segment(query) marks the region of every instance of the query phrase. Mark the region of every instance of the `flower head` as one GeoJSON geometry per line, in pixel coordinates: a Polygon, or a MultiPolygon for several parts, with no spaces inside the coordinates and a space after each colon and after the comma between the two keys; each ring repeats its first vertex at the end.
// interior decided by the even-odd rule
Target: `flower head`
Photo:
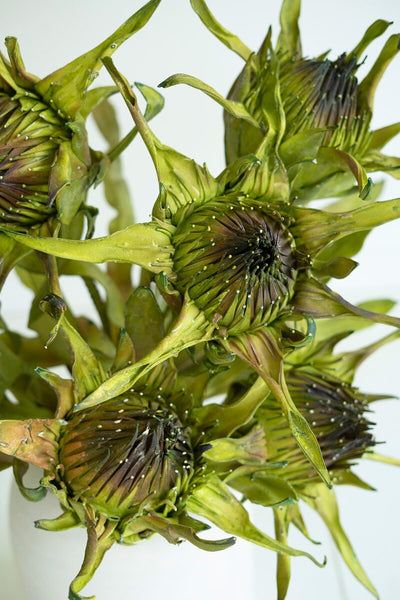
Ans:
{"type": "Polygon", "coordinates": [[[1,204],[0,223],[18,230],[28,230],[32,227],[38,227],[56,213],[55,198],[58,190],[51,190],[51,170],[61,143],[70,143],[72,133],[61,118],[32,93],[15,98],[15,90],[10,90],[9,96],[4,89],[0,99],[0,200],[1,204]]]}
{"type": "Polygon", "coordinates": [[[84,202],[88,188],[97,178],[103,156],[89,149],[85,124],[86,117],[99,103],[113,92],[109,88],[87,91],[102,64],[101,58],[111,54],[126,39],[145,24],[159,4],[159,0],[151,0],[97,47],[63,67],[41,79],[27,73],[23,64],[16,39],[12,37],[5,38],[9,59],[0,56],[0,225],[18,231],[34,231],[51,218],[55,217],[64,224],[69,224],[84,202]]]}
{"type": "Polygon", "coordinates": [[[173,238],[173,244],[176,248],[174,256],[174,270],[176,274],[176,286],[183,293],[187,293],[214,323],[231,331],[239,331],[255,324],[267,324],[280,314],[293,295],[298,268],[301,262],[295,249],[295,242],[286,223],[285,212],[281,214],[276,210],[237,195],[230,195],[213,200],[197,208],[193,204],[177,228],[173,238]]]}
{"type": "Polygon", "coordinates": [[[399,50],[399,34],[394,34],[388,39],[373,66],[362,81],[358,82],[357,71],[369,44],[384,33],[391,23],[379,19],[369,27],[358,44],[351,50],[331,59],[324,53],[314,59],[303,56],[298,22],[301,1],[283,0],[280,17],[281,29],[277,44],[273,48],[270,29],[258,52],[253,52],[233,34],[225,29],[214,17],[203,0],[191,0],[192,6],[208,29],[221,41],[245,61],[245,65],[235,81],[226,99],[204,83],[190,76],[179,74],[168,78],[162,85],[166,86],[184,83],[200,89],[222,105],[225,110],[225,151],[228,164],[241,157],[256,153],[267,131],[275,129],[276,123],[271,117],[270,110],[272,98],[271,85],[275,78],[279,83],[275,87],[275,101],[279,104],[284,122],[278,152],[287,167],[293,193],[304,202],[316,198],[332,197],[351,188],[350,171],[357,175],[360,189],[365,197],[369,190],[367,172],[384,171],[398,177],[399,158],[386,156],[380,152],[382,147],[399,132],[396,124],[374,132],[370,130],[375,90],[384,72],[399,50]]]}
{"type": "Polygon", "coordinates": [[[193,453],[190,440],[176,415],[161,407],[150,408],[154,403],[151,398],[132,392],[110,404],[101,405],[76,414],[67,423],[60,442],[59,460],[63,467],[62,479],[73,496],[87,502],[98,511],[116,518],[134,514],[135,510],[156,509],[166,502],[172,502],[182,493],[193,470],[193,453]]]}
{"type": "Polygon", "coordinates": [[[355,131],[357,122],[361,122],[365,130],[365,121],[370,121],[370,114],[358,114],[357,97],[358,80],[356,76],[358,65],[357,57],[353,55],[348,56],[344,53],[333,61],[326,59],[293,59],[283,63],[280,73],[281,91],[282,102],[286,118],[286,124],[285,137],[290,137],[302,131],[320,128],[333,128],[325,134],[324,145],[339,146],[343,151],[348,149],[346,141],[352,136],[353,145],[361,146],[363,141],[359,132],[355,131]]]}
{"type": "MultiPolygon", "coordinates": [[[[398,331],[370,345],[350,352],[334,353],[334,348],[337,342],[348,336],[348,323],[333,324],[333,320],[327,320],[310,345],[294,352],[288,359],[286,366],[286,381],[293,401],[312,429],[318,441],[326,465],[334,485],[346,484],[373,490],[351,470],[361,460],[369,457],[395,464],[399,462],[375,454],[376,443],[372,430],[373,424],[370,419],[372,402],[383,399],[384,395],[365,394],[355,388],[353,382],[358,366],[376,350],[399,337],[398,331]]],[[[285,542],[289,527],[293,524],[309,537],[300,512],[299,500],[306,502],[320,514],[349,568],[364,586],[376,596],[376,590],[356,558],[350,542],[340,523],[338,507],[333,489],[329,490],[321,481],[294,441],[279,404],[273,397],[269,395],[259,407],[255,415],[255,421],[263,427],[266,437],[269,460],[277,465],[272,480],[260,473],[254,476],[234,474],[229,484],[240,491],[251,501],[274,508],[277,539],[285,542]]],[[[279,598],[285,599],[290,577],[290,561],[288,557],[277,558],[280,576],[277,580],[279,598]]],[[[239,393],[234,395],[235,402],[240,402],[243,386],[239,393]]]]}
{"type": "MultiPolygon", "coordinates": [[[[340,478],[340,474],[351,466],[376,444],[371,432],[372,424],[368,418],[369,408],[368,398],[346,382],[337,378],[299,368],[287,373],[286,379],[294,402],[301,413],[307,420],[317,438],[326,465],[334,483],[340,478]]],[[[318,477],[292,440],[278,405],[272,401],[266,403],[260,410],[260,417],[266,429],[270,452],[270,457],[274,456],[276,460],[287,461],[287,467],[282,468],[282,476],[294,486],[309,484],[312,479],[318,483],[318,477]]]]}

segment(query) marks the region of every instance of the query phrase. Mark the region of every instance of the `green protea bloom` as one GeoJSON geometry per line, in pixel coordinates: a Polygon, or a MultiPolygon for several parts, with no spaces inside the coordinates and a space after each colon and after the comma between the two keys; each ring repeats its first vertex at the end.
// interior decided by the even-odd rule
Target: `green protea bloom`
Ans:
{"type": "MultiPolygon", "coordinates": [[[[363,236],[375,226],[398,217],[400,210],[399,200],[365,204],[353,203],[359,208],[337,212],[304,208],[292,197],[287,172],[277,152],[284,127],[280,105],[271,100],[269,120],[275,124],[275,131],[268,131],[255,156],[241,157],[215,178],[203,167],[160,142],[149,128],[130,87],[114,67],[110,58],[105,63],[118,84],[153,158],[160,183],[160,195],[156,202],[151,223],[134,225],[105,238],[86,241],[35,238],[11,232],[6,232],[22,244],[61,257],[92,262],[115,261],[136,263],[153,273],[160,290],[172,310],[182,311],[169,333],[149,355],[117,373],[84,400],[78,408],[87,408],[124,393],[150,368],[186,348],[213,339],[246,362],[264,378],[280,402],[294,436],[307,457],[326,482],[329,478],[316,438],[291,398],[284,380],[283,359],[289,349],[312,338],[313,319],[350,314],[399,327],[398,319],[352,306],[325,284],[329,277],[346,277],[357,264],[349,258],[359,247],[359,233],[363,236]],[[298,324],[308,322],[308,330],[303,332],[298,324]]],[[[279,80],[271,80],[271,94],[274,99],[279,80]]]]}
{"type": "Polygon", "coordinates": [[[331,197],[350,189],[353,184],[348,170],[356,174],[363,196],[367,196],[370,186],[366,172],[383,171],[399,177],[400,158],[383,155],[380,150],[399,130],[398,123],[373,132],[370,130],[375,90],[385,70],[398,51],[399,35],[395,34],[389,38],[372,68],[360,83],[357,78],[357,70],[367,46],[376,38],[385,32],[390,23],[380,19],[372,24],[354,49],[331,60],[324,54],[314,59],[305,58],[302,54],[299,28],[300,0],[283,0],[281,12],[281,30],[276,47],[272,47],[270,30],[258,52],[254,53],[234,35],[217,22],[203,0],[191,0],[192,6],[208,29],[231,50],[245,60],[245,66],[234,83],[226,99],[209,86],[195,78],[184,74],[173,75],[160,85],[167,86],[184,83],[200,89],[222,105],[225,110],[225,148],[227,164],[247,155],[255,154],[267,131],[274,130],[276,125],[270,114],[271,100],[271,81],[278,78],[279,84],[275,90],[275,101],[279,104],[284,124],[277,151],[287,168],[293,194],[304,202],[314,198],[331,197]]]}
{"type": "MultiPolygon", "coordinates": [[[[303,371],[299,368],[288,373],[287,380],[294,401],[296,405],[312,427],[318,440],[327,468],[332,471],[333,480],[335,484],[335,472],[347,469],[353,461],[362,457],[364,453],[375,445],[375,441],[371,432],[372,423],[368,420],[369,406],[368,398],[353,387],[339,379],[325,375],[321,377],[303,371]]],[[[298,478],[304,484],[313,472],[307,466],[307,474],[294,470],[292,476],[287,472],[286,478],[296,483],[298,478]]],[[[265,422],[269,421],[267,426],[274,432],[268,439],[278,438],[280,426],[269,420],[265,413],[265,422]]],[[[292,453],[287,442],[284,452],[281,441],[276,439],[275,444],[276,452],[281,455],[287,450],[288,456],[292,453]]],[[[289,472],[293,463],[290,459],[288,467],[289,472]]]]}
{"type": "Polygon", "coordinates": [[[333,61],[327,60],[293,59],[283,63],[280,71],[281,93],[286,119],[285,137],[290,137],[302,131],[319,128],[333,128],[324,135],[324,145],[338,146],[343,150],[359,149],[364,141],[364,136],[368,133],[368,127],[371,116],[370,111],[358,109],[357,104],[358,81],[356,75],[358,66],[357,57],[352,54],[348,56],[344,53],[333,61]]]}
{"type": "Polygon", "coordinates": [[[174,254],[174,271],[176,275],[176,287],[183,293],[187,293],[205,313],[211,322],[217,323],[219,328],[237,332],[258,324],[263,324],[273,321],[283,310],[294,294],[295,283],[299,268],[303,268],[306,262],[295,249],[295,241],[287,225],[288,218],[271,208],[236,196],[217,198],[197,209],[186,211],[185,217],[177,227],[172,242],[176,250],[174,254]]]}
{"type": "MultiPolygon", "coordinates": [[[[323,374],[315,374],[308,369],[299,367],[287,373],[286,380],[294,402],[301,413],[307,420],[316,436],[326,465],[330,472],[333,483],[337,482],[345,471],[367,451],[372,449],[375,443],[371,430],[372,424],[367,417],[369,412],[369,398],[347,383],[337,378],[323,374]]],[[[288,463],[282,470],[282,477],[296,488],[312,483],[318,483],[318,476],[299,450],[291,436],[278,404],[270,398],[259,410],[258,418],[264,425],[270,457],[288,463]]]]}

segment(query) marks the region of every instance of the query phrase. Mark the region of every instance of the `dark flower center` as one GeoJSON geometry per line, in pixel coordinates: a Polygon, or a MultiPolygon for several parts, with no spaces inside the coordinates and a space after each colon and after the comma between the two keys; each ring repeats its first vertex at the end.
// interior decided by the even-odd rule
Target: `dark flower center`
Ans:
{"type": "Polygon", "coordinates": [[[286,219],[275,210],[244,199],[226,197],[214,200],[186,215],[178,226],[173,242],[175,247],[174,263],[177,276],[176,284],[181,293],[187,292],[200,308],[205,310],[209,319],[230,330],[240,328],[242,324],[257,326],[273,319],[285,305],[292,295],[296,273],[296,262],[293,238],[285,225],[286,219]]]}
{"type": "MultiPolygon", "coordinates": [[[[366,417],[369,410],[366,397],[355,388],[333,377],[295,369],[287,373],[286,379],[291,396],[300,412],[307,420],[319,443],[325,463],[331,474],[333,482],[352,466],[370,448],[376,443],[371,432],[372,423],[366,417]]],[[[264,424],[270,459],[286,462],[286,466],[282,467],[282,476],[291,483],[300,486],[319,479],[294,440],[278,402],[270,396],[259,410],[258,420],[264,424]]]]}
{"type": "Polygon", "coordinates": [[[285,112],[287,125],[285,136],[288,137],[306,129],[332,127],[331,131],[326,132],[324,143],[335,146],[339,144],[342,150],[354,150],[355,142],[359,150],[368,132],[369,117],[365,114],[359,114],[357,93],[358,89],[358,81],[355,75],[358,68],[357,58],[342,54],[336,61],[304,59],[289,61],[282,66],[281,73],[281,94],[285,112]]]}
{"type": "Polygon", "coordinates": [[[163,408],[152,408],[144,407],[139,396],[133,392],[125,398],[110,402],[78,414],[69,421],[60,445],[60,460],[64,467],[64,480],[76,498],[82,497],[109,516],[123,516],[133,512],[140,504],[156,507],[172,495],[174,499],[178,494],[183,483],[191,473],[193,465],[193,455],[189,439],[176,415],[163,408]]]}
{"type": "Polygon", "coordinates": [[[59,143],[70,138],[70,134],[59,117],[41,101],[30,96],[16,100],[12,99],[6,94],[0,92],[0,223],[21,231],[44,222],[56,211],[55,206],[49,206],[49,179],[59,143]]]}
{"type": "Polygon", "coordinates": [[[292,395],[298,407],[313,429],[317,437],[327,467],[338,467],[348,465],[350,461],[360,458],[369,447],[373,446],[375,442],[370,430],[372,423],[364,416],[368,411],[368,404],[357,390],[348,385],[330,378],[322,379],[299,375],[289,379],[291,385],[292,395]]]}

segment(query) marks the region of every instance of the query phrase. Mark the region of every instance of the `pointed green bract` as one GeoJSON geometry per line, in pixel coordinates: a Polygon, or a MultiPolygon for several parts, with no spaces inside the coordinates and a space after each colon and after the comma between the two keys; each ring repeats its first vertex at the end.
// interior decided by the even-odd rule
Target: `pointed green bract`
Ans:
{"type": "Polygon", "coordinates": [[[78,402],[96,389],[102,382],[104,378],[104,374],[100,364],[89,346],[76,330],[72,326],[67,319],[63,319],[62,328],[74,355],[74,361],[72,371],[76,384],[76,396],[75,401],[78,402]]]}
{"type": "Polygon", "coordinates": [[[243,437],[237,438],[221,438],[214,440],[211,444],[212,447],[204,452],[204,456],[209,460],[219,462],[226,462],[237,461],[243,464],[251,464],[264,463],[267,458],[267,453],[264,433],[262,428],[254,428],[250,433],[243,437]]]}
{"type": "Polygon", "coordinates": [[[373,203],[353,211],[331,214],[327,214],[318,210],[306,208],[295,208],[294,213],[296,218],[296,222],[294,226],[294,232],[298,232],[305,244],[307,250],[315,255],[331,243],[357,231],[370,230],[375,227],[399,218],[400,214],[400,199],[396,199],[373,203]]]}
{"type": "Polygon", "coordinates": [[[197,547],[203,550],[210,551],[219,551],[227,548],[233,545],[235,542],[235,538],[228,538],[216,541],[212,540],[207,540],[199,538],[193,528],[183,524],[177,523],[171,523],[168,519],[163,519],[155,513],[143,517],[143,523],[148,525],[151,530],[160,534],[169,542],[175,544],[180,543],[184,539],[190,542],[197,547]]]}
{"type": "Polygon", "coordinates": [[[397,123],[390,125],[374,131],[372,134],[371,141],[368,149],[379,150],[384,146],[394,137],[400,133],[400,123],[397,123]]]}
{"type": "Polygon", "coordinates": [[[41,519],[35,522],[35,527],[41,529],[48,531],[63,531],[77,526],[80,524],[79,520],[76,515],[70,512],[65,512],[58,517],[54,519],[41,519]]]}
{"type": "Polygon", "coordinates": [[[100,263],[108,261],[135,263],[153,272],[168,272],[171,267],[171,255],[172,251],[168,234],[165,229],[156,223],[145,223],[132,225],[109,236],[90,240],[70,240],[58,238],[45,238],[33,237],[13,232],[4,228],[2,230],[18,242],[31,248],[63,258],[73,260],[100,263]]]}
{"type": "Polygon", "coordinates": [[[330,477],[323,459],[321,451],[316,438],[307,422],[298,410],[291,397],[285,381],[283,369],[283,362],[273,336],[264,332],[264,337],[248,334],[240,339],[232,339],[228,346],[254,368],[263,378],[273,394],[280,404],[287,420],[291,432],[302,451],[325,483],[330,487],[330,477]]]}
{"type": "MultiPolygon", "coordinates": [[[[288,589],[291,575],[290,566],[290,557],[286,556],[282,554],[278,554],[277,559],[277,572],[276,576],[278,596],[277,600],[284,600],[288,589]]],[[[285,507],[281,509],[274,509],[274,522],[276,538],[282,543],[286,543],[288,530],[287,510],[285,507]]]]}
{"type": "Polygon", "coordinates": [[[201,423],[203,427],[212,426],[212,432],[215,437],[226,436],[230,435],[241,426],[246,425],[253,416],[258,407],[261,405],[268,393],[268,386],[260,376],[246,394],[235,402],[227,406],[215,404],[211,404],[195,409],[194,414],[201,423]]]}
{"type": "Polygon", "coordinates": [[[206,341],[212,337],[213,329],[202,314],[192,302],[186,302],[178,319],[171,330],[152,352],[134,364],[119,371],[107,380],[74,408],[79,411],[105,402],[110,399],[127,391],[138,379],[146,374],[158,364],[177,354],[183,350],[201,342],[206,341]]]}
{"type": "Polygon", "coordinates": [[[96,530],[95,524],[88,514],[87,519],[87,541],[84,559],[80,570],[72,582],[69,589],[69,600],[95,600],[95,596],[87,597],[80,596],[79,593],[92,577],[102,560],[106,551],[110,548],[114,541],[113,531],[117,525],[110,522],[100,538],[96,530]]]}
{"type": "Polygon", "coordinates": [[[28,462],[44,469],[48,469],[53,468],[57,461],[57,446],[54,441],[57,437],[61,426],[61,421],[54,419],[31,419],[27,421],[7,420],[0,421],[0,449],[2,453],[15,457],[25,462],[28,462]]]}
{"type": "Polygon", "coordinates": [[[309,554],[292,548],[273,539],[260,531],[250,522],[248,513],[240,502],[231,494],[226,486],[215,476],[210,478],[207,483],[196,488],[189,499],[187,506],[190,511],[207,519],[227,532],[277,552],[281,552],[293,556],[305,556],[310,559],[319,566],[323,566],[309,554]]]}
{"type": "Polygon", "coordinates": [[[27,87],[32,88],[39,79],[35,76],[26,72],[22,57],[20,51],[17,39],[11,36],[7,36],[5,39],[5,43],[9,55],[10,61],[11,72],[15,81],[23,87],[27,87]]]}
{"type": "Polygon", "coordinates": [[[133,15],[109,37],[95,48],[76,59],[64,67],[52,73],[35,84],[36,91],[52,105],[64,113],[65,117],[69,119],[73,118],[83,103],[85,91],[93,81],[102,65],[102,59],[112,54],[122,43],[146,24],[159,4],[161,0],[151,0],[133,15]]]}
{"type": "Polygon", "coordinates": [[[136,360],[140,360],[152,351],[161,342],[164,332],[163,315],[151,290],[145,287],[138,287],[132,294],[126,303],[125,314],[125,328],[131,339],[134,347],[136,360]],[[146,320],[143,319],[143,315],[146,315],[146,320]]]}
{"type": "Polygon", "coordinates": [[[24,485],[23,480],[23,475],[28,465],[14,456],[13,461],[13,473],[15,481],[22,496],[26,499],[30,501],[35,502],[42,500],[46,496],[47,492],[46,488],[41,485],[35,488],[28,488],[24,485]]]}
{"type": "Polygon", "coordinates": [[[252,502],[267,507],[282,507],[297,501],[298,497],[297,493],[293,486],[283,478],[268,474],[268,471],[257,471],[248,475],[240,475],[229,477],[225,480],[230,486],[244,494],[245,497],[252,502]]]}
{"type": "Polygon", "coordinates": [[[277,52],[280,52],[284,58],[301,55],[301,47],[300,34],[298,25],[298,21],[300,14],[300,0],[283,0],[280,16],[281,31],[280,32],[277,45],[277,52]]]}
{"type": "Polygon", "coordinates": [[[243,104],[225,99],[224,97],[211,87],[198,79],[192,76],[181,73],[170,76],[159,85],[159,87],[166,88],[180,84],[185,84],[200,90],[217,102],[219,104],[234,117],[245,120],[254,126],[259,127],[258,123],[245,108],[243,104]]]}
{"type": "Polygon", "coordinates": [[[163,217],[163,211],[168,210],[173,214],[179,209],[196,200],[201,201],[217,196],[221,189],[216,181],[210,174],[206,166],[200,167],[193,160],[162,144],[156,137],[150,129],[138,106],[136,98],[125,78],[117,71],[111,59],[105,59],[104,63],[120,90],[143,139],[146,144],[155,166],[160,184],[160,196],[153,214],[158,217],[158,208],[161,212],[159,216],[163,217]]]}
{"type": "Polygon", "coordinates": [[[382,35],[392,23],[381,19],[376,21],[367,29],[359,43],[357,45],[349,54],[350,57],[354,55],[361,59],[366,49],[372,41],[382,35]]]}
{"type": "Polygon", "coordinates": [[[204,24],[217,38],[229,48],[240,56],[245,60],[249,58],[251,51],[239,38],[227,30],[217,21],[208,8],[204,0],[191,0],[191,5],[204,24]]]}
{"type": "Polygon", "coordinates": [[[308,494],[304,496],[304,500],[314,508],[319,514],[328,528],[332,536],[334,541],[350,569],[360,582],[377,598],[379,598],[377,591],[367,576],[364,570],[359,562],[339,520],[339,513],[335,497],[334,492],[321,485],[318,485],[307,489],[308,494]]]}
{"type": "Polygon", "coordinates": [[[399,51],[400,34],[393,34],[387,41],[373,66],[367,75],[359,85],[359,91],[360,103],[362,103],[372,110],[375,92],[381,78],[390,63],[399,51]]]}

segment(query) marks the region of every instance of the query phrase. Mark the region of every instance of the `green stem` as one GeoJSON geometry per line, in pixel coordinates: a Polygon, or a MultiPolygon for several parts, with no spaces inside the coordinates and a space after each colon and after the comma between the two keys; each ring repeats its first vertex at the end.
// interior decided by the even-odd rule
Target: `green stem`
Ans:
{"type": "Polygon", "coordinates": [[[140,110],[138,104],[137,99],[128,82],[118,71],[114,65],[112,59],[109,57],[105,57],[103,62],[120,91],[135,122],[137,129],[140,133],[148,149],[154,163],[157,167],[157,152],[154,142],[156,138],[149,128],[146,120],[140,110]]]}
{"type": "Polygon", "coordinates": [[[109,151],[107,155],[111,163],[115,161],[129,145],[133,140],[136,136],[138,132],[138,128],[135,126],[129,131],[127,135],[123,138],[109,151]]]}
{"type": "MultiPolygon", "coordinates": [[[[291,565],[290,556],[280,553],[277,556],[277,566],[276,575],[278,596],[278,600],[284,600],[286,596],[289,585],[291,572],[291,565]]],[[[287,545],[287,540],[288,526],[286,520],[286,514],[287,510],[285,506],[278,508],[274,508],[274,526],[276,539],[281,543],[287,545]]]]}

